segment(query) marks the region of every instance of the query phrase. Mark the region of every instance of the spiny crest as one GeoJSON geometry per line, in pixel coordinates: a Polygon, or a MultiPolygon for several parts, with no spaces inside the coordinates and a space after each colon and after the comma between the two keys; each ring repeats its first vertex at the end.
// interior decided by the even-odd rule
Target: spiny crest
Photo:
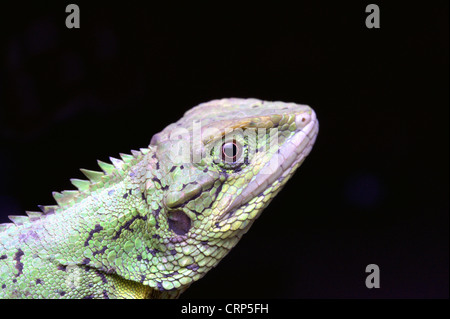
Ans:
{"type": "Polygon", "coordinates": [[[80,169],[83,174],[93,183],[95,183],[100,182],[102,177],[105,174],[101,172],[84,169],[80,169]]]}
{"type": "Polygon", "coordinates": [[[26,213],[31,221],[39,219],[43,216],[42,212],[30,211],[26,211],[26,213]]]}
{"type": "Polygon", "coordinates": [[[42,211],[44,214],[48,215],[54,213],[55,213],[55,212],[58,208],[58,206],[56,205],[47,205],[49,206],[38,205],[38,206],[42,211]]]}
{"type": "Polygon", "coordinates": [[[117,170],[122,170],[124,163],[123,161],[112,157],[109,158],[111,162],[117,170]]]}
{"type": "Polygon", "coordinates": [[[120,155],[122,159],[126,164],[130,164],[135,157],[132,155],[120,153],[119,155],[120,155]]]}
{"type": "Polygon", "coordinates": [[[13,223],[17,225],[21,225],[25,224],[29,222],[29,218],[27,216],[13,215],[9,215],[8,217],[13,223]]]}
{"type": "Polygon", "coordinates": [[[70,202],[75,198],[77,197],[79,193],[78,191],[70,190],[68,191],[64,191],[60,193],[56,192],[53,192],[52,194],[55,200],[58,204],[60,207],[70,202]]]}
{"type": "Polygon", "coordinates": [[[95,190],[118,177],[122,176],[124,171],[126,171],[130,166],[134,164],[139,156],[143,154],[143,152],[132,150],[132,155],[120,153],[121,160],[110,157],[111,162],[112,164],[98,160],[97,162],[102,171],[103,172],[84,169],[80,169],[83,174],[88,178],[88,180],[72,179],[70,181],[78,190],[64,191],[60,193],[53,191],[53,195],[60,208],[64,207],[73,203],[82,198],[91,191],[95,190]]]}
{"type": "Polygon", "coordinates": [[[70,180],[73,186],[74,185],[80,192],[84,192],[89,191],[90,182],[89,181],[72,178],[70,180]]]}
{"type": "Polygon", "coordinates": [[[115,169],[114,165],[98,160],[97,162],[99,166],[103,171],[104,173],[109,175],[112,174],[115,169]]]}
{"type": "MultiPolygon", "coordinates": [[[[18,226],[27,224],[33,221],[40,219],[43,215],[41,212],[26,211],[27,216],[19,215],[9,215],[8,217],[14,224],[18,226]]],[[[7,224],[2,224],[5,225],[9,225],[7,224]]],[[[0,228],[1,232],[2,228],[0,228]]]]}
{"type": "Polygon", "coordinates": [[[27,211],[27,216],[19,215],[11,215],[7,217],[13,222],[13,224],[9,223],[0,224],[0,232],[7,230],[11,227],[24,225],[37,220],[47,215],[55,213],[60,209],[72,204],[88,195],[92,191],[97,189],[106,183],[120,177],[132,165],[136,163],[139,156],[149,153],[150,149],[148,148],[141,148],[139,151],[131,150],[132,155],[120,153],[120,156],[122,160],[110,157],[111,164],[99,160],[97,161],[99,166],[103,172],[94,171],[85,169],[80,169],[81,171],[89,180],[84,180],[72,178],[70,181],[78,190],[68,190],[60,192],[53,192],[52,194],[58,205],[37,205],[43,213],[27,211]]]}

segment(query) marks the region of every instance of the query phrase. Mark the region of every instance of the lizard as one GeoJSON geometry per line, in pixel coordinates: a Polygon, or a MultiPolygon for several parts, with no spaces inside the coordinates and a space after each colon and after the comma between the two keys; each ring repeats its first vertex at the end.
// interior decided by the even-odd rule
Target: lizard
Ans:
{"type": "Polygon", "coordinates": [[[110,157],[111,163],[97,161],[102,171],[80,169],[89,180],[71,179],[72,184],[78,189],[52,193],[57,205],[39,206],[42,212],[26,212],[27,216],[8,216],[12,223],[0,224],[0,298],[71,298],[78,299],[105,298],[177,298],[194,282],[201,278],[227,255],[302,163],[314,144],[318,131],[318,121],[314,110],[306,105],[276,101],[270,102],[252,98],[224,98],[203,103],[187,111],[182,118],[153,136],[148,147],[126,154],[120,153],[120,159],[110,157]]]}

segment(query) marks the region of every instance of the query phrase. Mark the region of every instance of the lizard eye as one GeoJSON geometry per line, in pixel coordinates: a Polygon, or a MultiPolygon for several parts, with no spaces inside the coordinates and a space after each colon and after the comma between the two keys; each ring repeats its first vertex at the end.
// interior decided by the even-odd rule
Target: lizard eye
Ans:
{"type": "Polygon", "coordinates": [[[223,143],[221,149],[222,161],[229,163],[236,162],[237,159],[239,159],[242,153],[242,146],[235,140],[232,141],[223,143]]]}

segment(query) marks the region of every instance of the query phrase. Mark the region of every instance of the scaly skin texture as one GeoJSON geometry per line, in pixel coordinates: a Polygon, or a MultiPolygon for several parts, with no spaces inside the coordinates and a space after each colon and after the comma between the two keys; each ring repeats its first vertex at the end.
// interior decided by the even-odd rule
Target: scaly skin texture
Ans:
{"type": "Polygon", "coordinates": [[[9,216],[14,223],[0,225],[0,298],[175,298],[219,262],[249,229],[255,220],[303,161],[314,143],[318,130],[318,124],[314,111],[307,106],[280,102],[266,102],[254,99],[223,99],[204,103],[190,110],[178,121],[154,136],[148,148],[132,151],[132,155],[121,154],[122,160],[111,158],[112,164],[98,162],[103,172],[82,170],[90,181],[71,179],[78,190],[53,193],[58,206],[41,206],[42,212],[27,212],[28,216],[9,216]]]}

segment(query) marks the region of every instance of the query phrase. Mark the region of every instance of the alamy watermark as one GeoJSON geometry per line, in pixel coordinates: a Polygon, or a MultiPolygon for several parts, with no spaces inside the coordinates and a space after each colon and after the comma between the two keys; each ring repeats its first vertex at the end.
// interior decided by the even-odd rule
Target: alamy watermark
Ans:
{"type": "Polygon", "coordinates": [[[366,27],[370,29],[375,28],[380,28],[380,10],[378,5],[374,4],[368,4],[366,8],[365,12],[370,14],[366,17],[365,25],[366,23],[366,27]]]}
{"type": "Polygon", "coordinates": [[[370,273],[366,278],[365,283],[367,288],[371,289],[374,288],[380,288],[380,269],[378,265],[374,264],[370,264],[366,266],[366,273],[370,273]]]}
{"type": "Polygon", "coordinates": [[[65,9],[66,13],[70,13],[66,18],[65,23],[67,28],[71,29],[74,28],[80,28],[80,10],[78,5],[74,4],[68,4],[65,9]]]}
{"type": "MultiPolygon", "coordinates": [[[[67,28],[71,29],[74,28],[80,28],[80,9],[78,5],[74,4],[70,4],[66,6],[65,12],[70,14],[66,18],[65,24],[67,28]]],[[[380,9],[378,5],[374,4],[370,4],[366,6],[365,12],[370,14],[366,18],[365,23],[367,28],[371,29],[376,27],[376,29],[380,28],[380,9]]]]}

